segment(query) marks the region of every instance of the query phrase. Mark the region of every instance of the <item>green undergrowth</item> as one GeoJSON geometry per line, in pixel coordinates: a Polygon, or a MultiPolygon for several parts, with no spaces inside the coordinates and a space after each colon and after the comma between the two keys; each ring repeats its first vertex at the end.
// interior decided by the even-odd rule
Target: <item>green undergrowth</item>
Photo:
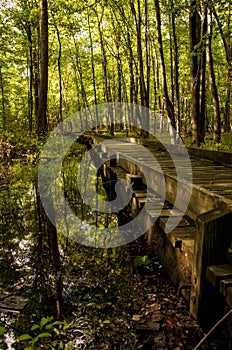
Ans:
{"type": "MultiPolygon", "coordinates": [[[[210,150],[228,152],[232,152],[232,132],[230,132],[228,133],[222,134],[220,143],[215,143],[215,141],[213,139],[213,135],[209,134],[208,135],[206,134],[205,142],[200,146],[201,148],[210,150]]],[[[185,145],[190,146],[192,141],[191,137],[188,137],[184,139],[184,141],[185,145]]]]}

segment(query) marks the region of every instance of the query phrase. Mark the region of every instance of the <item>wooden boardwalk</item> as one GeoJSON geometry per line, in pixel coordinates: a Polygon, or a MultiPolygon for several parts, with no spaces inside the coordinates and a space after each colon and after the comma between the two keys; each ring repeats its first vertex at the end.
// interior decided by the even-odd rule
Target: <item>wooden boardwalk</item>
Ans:
{"type": "MultiPolygon", "coordinates": [[[[232,162],[231,166],[221,165],[217,165],[210,161],[198,158],[199,159],[191,157],[191,151],[190,156],[193,178],[192,176],[193,187],[191,201],[188,210],[188,215],[194,219],[200,214],[216,207],[219,205],[224,205],[232,209],[232,162]]],[[[149,163],[146,158],[142,149],[134,146],[136,141],[131,139],[124,139],[128,142],[127,144],[118,142],[116,145],[114,141],[111,145],[108,139],[106,147],[105,145],[103,151],[108,152],[108,154],[117,153],[119,158],[122,156],[129,159],[132,162],[140,163],[142,168],[145,165],[149,167],[149,163]]],[[[162,145],[154,142],[147,142],[143,141],[144,145],[159,163],[165,176],[166,184],[168,188],[169,181],[173,186],[176,181],[177,176],[175,166],[168,153],[162,145]]],[[[102,137],[95,137],[97,144],[107,140],[102,137]]],[[[173,194],[167,192],[167,199],[169,199],[173,202],[173,194]]],[[[185,167],[185,157],[183,157],[182,164],[181,166],[185,167]]],[[[178,164],[181,165],[181,153],[178,159],[178,164]]],[[[151,168],[151,172],[158,172],[157,169],[151,168]]],[[[137,170],[139,173],[139,169],[137,166],[137,170]]]]}
{"type": "MultiPolygon", "coordinates": [[[[190,310],[194,317],[203,323],[209,319],[214,320],[213,316],[218,315],[223,308],[225,300],[232,308],[232,266],[231,262],[232,244],[232,176],[232,156],[218,153],[200,151],[188,148],[192,170],[192,180],[191,187],[188,181],[177,178],[177,172],[174,162],[162,144],[151,142],[143,141],[143,145],[137,145],[138,141],[131,139],[127,139],[115,143],[115,139],[110,140],[103,137],[95,136],[94,141],[95,145],[103,143],[100,150],[106,161],[112,154],[116,154],[117,161],[109,161],[109,166],[113,169],[117,166],[119,170],[114,170],[122,175],[123,171],[128,175],[141,176],[144,183],[156,193],[161,193],[162,181],[165,177],[165,203],[171,203],[181,207],[181,201],[176,203],[177,192],[180,192],[184,202],[190,197],[188,206],[185,213],[195,224],[194,227],[186,221],[185,216],[179,225],[167,236],[172,245],[176,256],[178,257],[177,250],[181,249],[186,260],[180,262],[188,265],[188,271],[191,270],[190,310]],[[154,163],[151,159],[151,154],[158,162],[161,167],[154,167],[154,163]],[[150,156],[144,151],[144,147],[150,152],[150,156]],[[146,180],[142,170],[146,169],[146,180]],[[217,268],[218,264],[224,268],[217,268]]],[[[166,205],[161,213],[159,223],[162,229],[167,221],[168,213],[175,216],[176,214],[171,212],[172,208],[166,205]]],[[[185,169],[186,157],[181,155],[181,147],[177,158],[179,169],[185,169]]],[[[137,189],[137,199],[140,204],[149,200],[137,189]]]]}

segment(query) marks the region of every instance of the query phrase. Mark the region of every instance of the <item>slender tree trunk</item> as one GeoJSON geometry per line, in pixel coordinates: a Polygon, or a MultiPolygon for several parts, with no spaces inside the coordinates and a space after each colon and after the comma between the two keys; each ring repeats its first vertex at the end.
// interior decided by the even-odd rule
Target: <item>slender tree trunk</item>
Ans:
{"type": "Polygon", "coordinates": [[[2,99],[1,104],[3,125],[3,130],[7,129],[6,128],[6,118],[5,101],[5,94],[3,81],[2,70],[1,64],[0,66],[0,83],[1,97],[1,101],[2,99]]]}
{"type": "Polygon", "coordinates": [[[205,110],[206,88],[206,52],[205,48],[206,46],[207,24],[208,0],[207,1],[203,3],[204,9],[203,19],[202,34],[202,49],[200,65],[200,110],[199,119],[200,117],[199,124],[199,142],[204,142],[205,134],[205,127],[206,121],[205,114],[205,110]]]}
{"type": "Polygon", "coordinates": [[[40,51],[41,57],[40,64],[41,66],[40,73],[39,100],[38,122],[37,129],[39,135],[43,135],[47,133],[48,129],[47,116],[47,104],[48,82],[48,15],[47,0],[40,0],[40,7],[41,15],[40,19],[41,31],[40,37],[41,41],[41,47],[40,51]]]}
{"type": "MultiPolygon", "coordinates": [[[[102,65],[104,84],[104,89],[105,101],[108,103],[112,102],[111,101],[111,94],[110,83],[108,77],[108,66],[106,53],[104,40],[102,30],[102,20],[103,14],[102,12],[100,20],[97,11],[95,11],[95,13],[98,19],[98,28],[100,40],[100,44],[102,56],[102,65]]],[[[112,110],[109,105],[108,117],[108,121],[109,131],[112,137],[114,134],[114,124],[113,119],[112,110]]]]}
{"type": "Polygon", "coordinates": [[[34,96],[34,109],[36,124],[38,127],[39,123],[39,66],[37,58],[35,52],[35,55],[33,59],[34,61],[34,80],[33,84],[34,96]]]}
{"type": "Polygon", "coordinates": [[[172,15],[170,13],[168,17],[169,21],[169,42],[170,60],[170,67],[171,85],[171,101],[174,107],[175,103],[175,99],[174,84],[174,77],[173,60],[174,62],[173,55],[173,34],[171,30],[172,24],[172,18],[171,20],[172,15]]]}
{"type": "MultiPolygon", "coordinates": [[[[129,68],[129,99],[127,98],[130,103],[130,104],[137,103],[138,99],[138,98],[135,79],[135,72],[133,71],[137,70],[137,68],[135,62],[132,46],[132,42],[131,37],[132,29],[129,23],[123,7],[118,7],[119,12],[126,29],[125,33],[122,32],[126,45],[127,50],[126,52],[128,68],[129,68]]],[[[130,107],[129,117],[127,128],[127,135],[130,129],[130,123],[135,120],[134,119],[134,109],[130,107]]],[[[119,28],[120,27],[120,23],[115,13],[114,14],[116,19],[118,23],[119,28]]],[[[125,86],[125,91],[124,95],[126,94],[127,96],[126,88],[125,86]]],[[[122,66],[122,62],[119,64],[122,66]]],[[[125,80],[123,76],[122,76],[124,81],[125,80]]],[[[120,68],[122,71],[122,67],[120,68]]]]}
{"type": "Polygon", "coordinates": [[[139,68],[140,88],[140,92],[141,104],[143,106],[145,106],[145,88],[144,69],[143,54],[142,50],[142,46],[141,27],[141,20],[142,22],[141,15],[140,2],[139,0],[137,1],[138,9],[138,15],[136,12],[135,7],[133,2],[130,2],[131,9],[136,27],[137,48],[137,49],[139,68]]]}
{"type": "Polygon", "coordinates": [[[231,2],[229,2],[229,7],[228,20],[226,29],[223,26],[218,16],[215,8],[213,4],[211,4],[211,6],[212,12],[217,22],[225,50],[227,63],[228,66],[227,71],[226,92],[226,98],[224,112],[224,130],[225,132],[229,132],[231,128],[230,125],[230,113],[231,91],[232,69],[232,55],[231,34],[231,2]],[[229,31],[226,34],[225,30],[229,31]]]}
{"type": "Polygon", "coordinates": [[[96,126],[97,124],[96,130],[98,130],[98,124],[99,118],[98,113],[98,109],[97,102],[98,104],[97,97],[96,80],[95,68],[94,61],[94,57],[93,42],[91,29],[90,24],[90,20],[89,11],[88,13],[88,28],[90,41],[91,59],[92,78],[93,84],[94,98],[95,108],[96,126]]]}
{"type": "Polygon", "coordinates": [[[190,60],[191,72],[191,78],[192,100],[191,114],[192,138],[192,143],[199,145],[200,141],[199,129],[200,129],[199,123],[200,107],[200,70],[197,53],[195,52],[195,48],[198,43],[199,45],[199,15],[197,11],[197,4],[196,0],[192,0],[190,6],[190,18],[189,22],[190,26],[190,50],[191,56],[190,60]]]}
{"type": "Polygon", "coordinates": [[[145,0],[145,5],[144,3],[145,11],[145,39],[146,57],[146,80],[145,99],[145,104],[147,108],[149,108],[150,100],[150,77],[151,65],[150,40],[149,26],[148,19],[148,4],[147,0],[145,0]]]}
{"type": "MultiPolygon", "coordinates": [[[[174,86],[175,94],[174,92],[175,98],[175,110],[177,125],[177,131],[180,135],[181,130],[180,111],[180,103],[179,84],[179,53],[177,39],[176,30],[175,19],[175,15],[173,11],[172,12],[172,16],[171,20],[172,24],[173,42],[174,48],[174,86]]],[[[172,1],[172,5],[173,7],[173,3],[172,1]]]]}
{"type": "Polygon", "coordinates": [[[167,85],[166,74],[166,70],[164,56],[162,40],[161,25],[161,20],[160,11],[159,0],[155,0],[156,21],[157,26],[158,44],[160,56],[161,64],[162,79],[163,95],[164,102],[166,111],[171,124],[174,129],[176,130],[176,123],[174,113],[174,108],[172,103],[169,97],[167,85]]]}
{"type": "MultiPolygon", "coordinates": [[[[146,87],[144,69],[143,55],[142,44],[142,35],[141,31],[142,21],[141,13],[140,0],[137,0],[138,13],[136,13],[135,7],[133,2],[130,2],[130,6],[136,28],[137,48],[138,61],[139,73],[139,79],[140,93],[141,105],[146,107],[149,108],[149,100],[146,87]]],[[[140,115],[141,122],[141,126],[140,135],[144,137],[144,138],[148,137],[148,133],[147,131],[149,127],[149,115],[145,109],[145,115],[143,115],[141,120],[141,116],[140,115]]]]}
{"type": "Polygon", "coordinates": [[[212,15],[213,14],[209,13],[208,18],[209,25],[208,26],[208,36],[207,55],[209,71],[209,76],[211,87],[212,95],[214,110],[214,138],[215,142],[219,143],[221,138],[221,127],[220,110],[218,92],[217,88],[215,75],[214,70],[214,65],[212,51],[212,15]]]}
{"type": "Polygon", "coordinates": [[[155,60],[156,64],[155,69],[156,73],[155,77],[156,81],[157,91],[158,107],[158,108],[160,112],[162,108],[161,93],[161,89],[160,84],[161,86],[160,79],[160,67],[158,58],[158,54],[157,49],[155,44],[154,50],[155,54],[155,60]]]}
{"type": "MultiPolygon", "coordinates": [[[[115,91],[114,96],[115,96],[114,101],[118,102],[122,102],[122,98],[123,80],[123,70],[121,56],[120,44],[122,40],[121,34],[116,26],[115,22],[114,17],[116,17],[114,12],[112,10],[112,22],[113,30],[115,34],[115,38],[116,54],[114,54],[115,58],[116,58],[117,72],[117,82],[113,90],[115,91]]],[[[119,125],[120,130],[123,130],[123,124],[122,120],[123,116],[123,112],[121,107],[119,104],[118,108],[117,113],[119,117],[119,125]]],[[[113,76],[113,79],[116,78],[116,76],[113,76]]]]}
{"type": "MultiPolygon", "coordinates": [[[[120,48],[118,42],[116,43],[117,53],[117,102],[122,102],[122,88],[123,76],[122,63],[120,53],[120,48]]],[[[122,119],[123,118],[122,114],[122,110],[120,107],[118,113],[119,113],[120,129],[121,130],[123,130],[123,126],[122,119]]]]}
{"type": "Polygon", "coordinates": [[[33,57],[34,77],[33,82],[34,102],[34,110],[36,125],[38,131],[39,119],[39,86],[40,68],[39,64],[40,58],[40,49],[39,45],[40,39],[40,31],[38,26],[37,31],[37,36],[35,42],[35,46],[33,50],[33,57]]]}
{"type": "Polygon", "coordinates": [[[229,66],[227,72],[226,89],[226,99],[224,111],[224,117],[225,131],[228,132],[231,130],[230,121],[230,115],[231,109],[230,105],[231,99],[231,90],[232,72],[232,58],[231,61],[231,66],[229,66]]]}
{"type": "Polygon", "coordinates": [[[83,78],[83,74],[82,67],[80,59],[79,49],[78,44],[76,40],[75,36],[73,36],[73,39],[75,47],[76,66],[79,76],[80,85],[81,89],[81,93],[83,102],[83,106],[88,108],[88,101],[85,86],[83,78]]]}
{"type": "Polygon", "coordinates": [[[57,25],[55,25],[56,32],[59,46],[58,57],[57,63],[58,67],[59,83],[59,122],[62,122],[63,120],[63,111],[62,113],[63,107],[63,101],[62,84],[62,79],[61,62],[62,50],[62,46],[59,29],[57,25]]]}
{"type": "Polygon", "coordinates": [[[29,130],[32,131],[33,127],[33,82],[34,78],[33,65],[33,48],[31,30],[31,26],[29,25],[27,33],[28,37],[29,45],[29,76],[29,90],[28,109],[28,114],[29,126],[29,130]]]}
{"type": "MultiPolygon", "coordinates": [[[[130,80],[130,104],[136,103],[136,102],[138,99],[135,84],[134,70],[134,66],[133,62],[134,60],[132,47],[131,42],[131,37],[130,32],[131,31],[127,30],[128,52],[129,51],[128,63],[130,80]]],[[[128,122],[129,124],[128,128],[129,128],[130,131],[130,121],[134,121],[134,110],[132,107],[129,115],[130,119],[128,122]]]]}
{"type": "Polygon", "coordinates": [[[224,111],[224,116],[226,127],[226,131],[230,133],[231,127],[230,123],[231,121],[230,115],[231,111],[231,92],[232,72],[232,54],[231,35],[231,7],[232,5],[230,1],[230,4],[228,18],[227,28],[229,35],[227,35],[227,50],[228,52],[226,56],[227,56],[228,69],[227,70],[226,90],[226,99],[224,111]]]}
{"type": "Polygon", "coordinates": [[[157,111],[158,107],[157,91],[156,74],[156,64],[154,55],[152,55],[152,67],[153,83],[154,99],[154,111],[157,111]]]}

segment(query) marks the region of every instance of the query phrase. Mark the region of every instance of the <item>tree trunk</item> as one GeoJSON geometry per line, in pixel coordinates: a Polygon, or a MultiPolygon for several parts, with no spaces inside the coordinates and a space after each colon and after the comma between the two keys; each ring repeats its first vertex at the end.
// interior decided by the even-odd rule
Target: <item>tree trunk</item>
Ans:
{"type": "MultiPolygon", "coordinates": [[[[181,130],[180,113],[180,103],[179,84],[179,55],[177,39],[176,31],[175,18],[176,17],[174,12],[172,10],[172,29],[173,35],[174,55],[174,82],[175,92],[174,94],[175,98],[175,102],[174,107],[175,105],[175,110],[177,125],[177,131],[180,135],[181,130]]],[[[172,1],[172,5],[173,7],[173,3],[172,1]]]]}
{"type": "Polygon", "coordinates": [[[41,41],[40,52],[41,56],[40,63],[41,68],[40,69],[40,76],[39,97],[39,103],[38,120],[37,131],[39,135],[44,135],[48,132],[47,113],[47,104],[48,82],[48,15],[47,0],[40,0],[40,11],[41,15],[40,19],[41,31],[40,37],[41,41]]]}
{"type": "Polygon", "coordinates": [[[217,22],[218,26],[221,36],[225,50],[227,63],[228,65],[227,71],[226,92],[226,98],[224,112],[224,131],[229,133],[230,129],[230,110],[231,94],[231,90],[232,68],[232,55],[231,34],[231,1],[229,4],[229,9],[227,27],[228,33],[225,33],[225,29],[222,24],[217,14],[215,7],[211,3],[211,8],[214,16],[217,22]]]}
{"type": "MultiPolygon", "coordinates": [[[[139,76],[140,96],[141,102],[141,106],[145,106],[145,107],[149,108],[149,100],[147,96],[144,71],[143,53],[142,46],[142,36],[141,29],[142,21],[140,4],[140,0],[137,0],[138,13],[136,13],[135,7],[133,2],[130,2],[130,6],[136,28],[137,48],[139,76]]],[[[141,122],[141,126],[140,135],[144,137],[144,138],[148,137],[148,133],[147,131],[149,127],[149,117],[148,112],[147,114],[145,110],[145,115],[142,116],[141,122]]],[[[138,115],[139,117],[139,112],[138,115]]]]}
{"type": "Polygon", "coordinates": [[[172,103],[169,97],[167,85],[166,74],[166,70],[164,56],[162,40],[161,23],[159,0],[155,0],[156,21],[157,26],[158,44],[160,56],[161,64],[162,79],[163,95],[164,102],[166,111],[171,124],[174,129],[176,130],[176,123],[174,113],[174,108],[172,103]]]}
{"type": "Polygon", "coordinates": [[[148,20],[148,4],[147,0],[145,0],[145,39],[146,57],[146,80],[145,99],[145,104],[147,108],[149,108],[150,98],[150,80],[151,62],[150,43],[150,36],[148,20]]]}
{"type": "Polygon", "coordinates": [[[62,49],[62,45],[60,35],[60,33],[57,25],[55,23],[55,28],[56,30],[59,47],[58,58],[57,63],[58,67],[59,83],[59,120],[57,121],[62,122],[63,120],[63,114],[62,110],[63,106],[63,101],[62,84],[62,78],[61,63],[62,49]]]}
{"type": "Polygon", "coordinates": [[[220,110],[218,92],[217,88],[215,75],[214,70],[214,65],[212,51],[212,15],[213,14],[209,13],[208,18],[209,18],[208,31],[208,36],[207,55],[209,71],[209,76],[212,94],[213,103],[214,111],[214,141],[218,143],[220,142],[221,136],[221,127],[220,110]]]}
{"type": "Polygon", "coordinates": [[[154,67],[156,73],[154,79],[156,80],[157,92],[158,108],[159,112],[161,111],[162,107],[161,95],[160,78],[160,67],[158,58],[158,54],[156,45],[154,46],[155,60],[155,64],[156,62],[155,69],[154,67]]]}
{"type": "Polygon", "coordinates": [[[173,59],[173,34],[171,30],[172,26],[172,18],[171,20],[172,15],[170,13],[168,16],[169,23],[168,27],[169,33],[169,42],[170,60],[170,65],[171,89],[171,101],[174,107],[175,98],[174,87],[174,78],[173,59]]]}
{"type": "Polygon", "coordinates": [[[88,108],[88,101],[85,86],[83,78],[83,72],[80,57],[79,51],[79,47],[75,37],[75,35],[73,35],[73,39],[75,48],[76,66],[79,75],[79,79],[81,88],[81,93],[83,102],[83,106],[86,108],[88,108]]]}
{"type": "Polygon", "coordinates": [[[205,134],[205,127],[206,121],[205,114],[205,110],[206,88],[206,52],[205,48],[206,46],[207,24],[208,0],[203,4],[204,8],[203,20],[202,33],[202,50],[200,64],[200,104],[199,125],[199,142],[204,142],[205,134]]]}
{"type": "Polygon", "coordinates": [[[5,96],[3,80],[2,72],[2,68],[0,65],[0,82],[1,98],[2,115],[3,125],[3,130],[7,129],[6,128],[6,118],[5,101],[5,96]]]}
{"type": "Polygon", "coordinates": [[[96,132],[98,129],[98,124],[99,118],[98,113],[97,98],[96,81],[95,69],[94,60],[94,56],[93,43],[91,29],[90,24],[90,20],[89,11],[88,13],[88,28],[90,41],[91,59],[92,78],[93,84],[94,97],[95,109],[96,127],[96,132]]]}
{"type": "Polygon", "coordinates": [[[228,132],[229,132],[231,128],[230,125],[230,115],[231,107],[230,109],[231,93],[231,89],[232,71],[232,59],[229,67],[228,68],[227,72],[226,89],[226,99],[224,111],[224,117],[225,131],[228,132]]]}
{"type": "MultiPolygon", "coordinates": [[[[97,11],[95,9],[95,13],[98,19],[98,28],[100,40],[100,44],[102,57],[102,65],[104,84],[104,92],[106,104],[111,102],[111,94],[109,81],[108,76],[108,66],[106,52],[105,47],[102,30],[102,21],[103,13],[101,14],[101,18],[99,19],[97,11]]],[[[114,126],[112,112],[111,108],[109,108],[108,115],[107,117],[108,121],[107,121],[110,134],[111,134],[112,137],[114,134],[114,126]]]]}
{"type": "Polygon", "coordinates": [[[191,114],[192,140],[193,144],[199,145],[200,141],[199,128],[200,130],[199,114],[200,116],[200,70],[197,53],[195,48],[198,43],[199,45],[199,26],[200,24],[199,15],[197,11],[197,4],[196,0],[192,0],[190,6],[190,17],[189,21],[190,29],[190,54],[191,78],[192,100],[191,114]]]}
{"type": "Polygon", "coordinates": [[[34,77],[33,66],[33,50],[32,39],[31,28],[30,24],[29,24],[27,32],[29,44],[29,70],[30,74],[29,79],[29,87],[28,110],[28,114],[29,126],[29,130],[32,131],[33,127],[33,81],[34,77]]]}
{"type": "Polygon", "coordinates": [[[39,26],[37,29],[37,38],[33,52],[33,57],[34,77],[33,81],[34,101],[34,110],[36,125],[38,131],[39,119],[39,83],[40,69],[39,64],[40,56],[39,51],[40,53],[39,45],[40,39],[40,35],[39,26]]]}

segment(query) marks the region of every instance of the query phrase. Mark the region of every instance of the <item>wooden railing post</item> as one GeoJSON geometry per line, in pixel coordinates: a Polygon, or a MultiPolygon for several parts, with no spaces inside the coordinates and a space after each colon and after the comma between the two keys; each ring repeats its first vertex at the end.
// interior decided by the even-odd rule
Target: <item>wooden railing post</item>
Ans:
{"type": "Polygon", "coordinates": [[[206,278],[206,267],[209,265],[221,264],[225,263],[228,255],[228,248],[231,240],[232,228],[232,212],[228,209],[224,207],[220,207],[199,215],[196,220],[196,231],[192,273],[192,284],[190,302],[190,312],[201,324],[208,325],[212,322],[213,323],[218,316],[219,312],[223,312],[222,304],[223,300],[218,292],[211,286],[209,281],[206,278]]]}

